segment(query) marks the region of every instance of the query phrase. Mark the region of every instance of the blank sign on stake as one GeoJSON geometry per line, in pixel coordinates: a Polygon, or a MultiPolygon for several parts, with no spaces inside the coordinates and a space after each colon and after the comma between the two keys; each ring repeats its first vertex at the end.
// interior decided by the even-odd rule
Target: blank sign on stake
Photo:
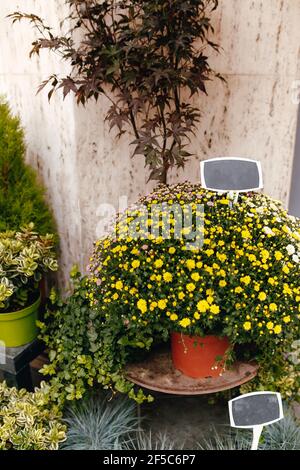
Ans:
{"type": "Polygon", "coordinates": [[[282,401],[280,393],[262,391],[264,392],[256,392],[242,395],[228,402],[229,407],[230,423],[232,427],[238,428],[253,429],[253,440],[251,450],[257,450],[258,448],[259,440],[264,426],[274,423],[284,418],[283,412],[282,401]]]}
{"type": "Polygon", "coordinates": [[[259,161],[255,160],[231,157],[223,157],[221,158],[216,158],[200,162],[201,180],[202,186],[209,190],[221,192],[246,192],[258,190],[263,188],[263,181],[261,164],[259,161]]]}

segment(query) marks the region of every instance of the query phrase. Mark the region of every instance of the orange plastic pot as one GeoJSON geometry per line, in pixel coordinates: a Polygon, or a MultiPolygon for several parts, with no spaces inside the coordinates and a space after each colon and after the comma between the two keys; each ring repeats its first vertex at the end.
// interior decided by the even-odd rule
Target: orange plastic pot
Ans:
{"type": "Polygon", "coordinates": [[[226,353],[230,348],[230,344],[228,338],[224,337],[210,336],[201,337],[195,336],[192,337],[181,333],[171,332],[171,340],[172,358],[174,367],[179,370],[185,375],[194,378],[217,377],[221,375],[224,371],[224,365],[226,357],[226,353]]]}

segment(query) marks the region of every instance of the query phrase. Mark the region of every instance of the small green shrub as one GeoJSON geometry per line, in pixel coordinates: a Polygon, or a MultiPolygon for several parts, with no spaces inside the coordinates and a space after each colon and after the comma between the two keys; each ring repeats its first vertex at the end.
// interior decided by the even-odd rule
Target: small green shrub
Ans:
{"type": "Polygon", "coordinates": [[[11,312],[22,308],[37,300],[38,285],[46,271],[56,271],[58,268],[54,246],[53,235],[48,235],[42,236],[33,231],[34,225],[30,223],[27,227],[23,227],[19,232],[9,231],[0,233],[0,313],[11,312]]]}
{"type": "Polygon", "coordinates": [[[34,393],[30,393],[23,389],[19,391],[15,388],[9,388],[4,381],[0,386],[0,450],[54,450],[58,449],[60,443],[64,441],[66,437],[66,427],[61,421],[61,416],[53,405],[48,400],[47,389],[46,385],[42,384],[40,389],[36,389],[34,393]]]}
{"type": "Polygon", "coordinates": [[[25,149],[24,136],[18,117],[13,117],[8,105],[4,100],[0,98],[0,232],[8,230],[17,230],[22,226],[27,224],[32,221],[40,234],[55,233],[55,225],[51,214],[45,202],[44,195],[44,190],[38,182],[34,170],[24,162],[25,149]]]}
{"type": "Polygon", "coordinates": [[[285,347],[278,348],[277,354],[273,354],[271,362],[266,357],[266,361],[262,361],[256,378],[245,384],[240,387],[240,393],[247,393],[268,390],[276,392],[280,391],[285,400],[290,401],[295,400],[300,401],[300,359],[299,340],[294,342],[290,345],[285,347]]]}
{"type": "Polygon", "coordinates": [[[116,341],[113,332],[106,328],[103,328],[101,319],[89,305],[89,289],[87,277],[82,277],[75,267],[71,273],[73,292],[66,300],[62,300],[53,289],[50,298],[52,303],[45,314],[44,322],[38,322],[41,332],[40,337],[49,349],[50,364],[45,365],[40,372],[46,376],[50,376],[50,392],[52,399],[63,407],[67,401],[79,400],[92,388],[98,387],[128,393],[133,398],[144,400],[145,398],[141,390],[135,395],[133,391],[133,384],[125,380],[122,371],[126,356],[126,350],[124,346],[116,341]]]}

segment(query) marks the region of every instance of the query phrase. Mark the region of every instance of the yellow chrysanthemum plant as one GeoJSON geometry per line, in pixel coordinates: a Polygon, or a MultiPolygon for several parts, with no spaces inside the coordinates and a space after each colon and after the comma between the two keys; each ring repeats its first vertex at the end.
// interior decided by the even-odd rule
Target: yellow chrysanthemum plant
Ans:
{"type": "MultiPolygon", "coordinates": [[[[274,384],[267,384],[276,388],[282,368],[277,366],[299,335],[300,303],[299,259],[300,255],[300,221],[288,215],[281,203],[259,193],[240,194],[238,200],[230,194],[220,194],[203,189],[200,185],[185,183],[169,187],[161,186],[150,195],[141,199],[137,205],[118,217],[114,233],[96,242],[90,265],[90,279],[89,298],[91,306],[101,320],[101,329],[111,343],[111,362],[116,358],[121,370],[127,361],[139,359],[142,349],[149,350],[155,344],[168,340],[171,331],[200,336],[211,334],[227,337],[231,343],[235,354],[243,359],[254,359],[259,363],[261,370],[274,370],[274,384]],[[178,220],[183,221],[186,215],[188,222],[179,227],[178,220]]],[[[299,379],[294,388],[299,389],[299,379]]]]}

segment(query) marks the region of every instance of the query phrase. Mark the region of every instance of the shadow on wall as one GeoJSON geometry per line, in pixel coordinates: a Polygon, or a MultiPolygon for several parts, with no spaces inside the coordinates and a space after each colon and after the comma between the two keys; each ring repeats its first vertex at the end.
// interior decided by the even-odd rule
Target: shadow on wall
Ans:
{"type": "Polygon", "coordinates": [[[298,117],[297,133],[296,140],[295,151],[293,167],[292,174],[292,180],[290,197],[289,210],[290,214],[295,216],[300,217],[300,108],[299,106],[298,117]]]}

